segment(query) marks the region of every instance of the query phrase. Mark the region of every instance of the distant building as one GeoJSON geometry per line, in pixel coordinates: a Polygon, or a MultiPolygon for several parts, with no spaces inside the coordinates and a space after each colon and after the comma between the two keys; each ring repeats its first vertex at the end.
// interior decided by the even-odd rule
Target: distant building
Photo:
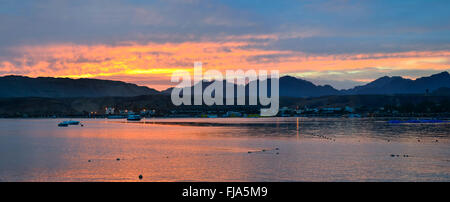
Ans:
{"type": "Polygon", "coordinates": [[[225,117],[241,117],[242,115],[243,114],[239,112],[229,111],[225,114],[225,117]]]}
{"type": "Polygon", "coordinates": [[[154,115],[156,111],[155,110],[151,110],[143,109],[140,111],[140,114],[145,116],[148,115],[154,115]]]}
{"type": "Polygon", "coordinates": [[[105,110],[105,114],[107,115],[114,114],[115,110],[115,108],[111,107],[106,107],[105,110]]]}
{"type": "Polygon", "coordinates": [[[310,112],[315,113],[319,112],[319,109],[315,108],[305,108],[304,112],[309,112],[312,113],[310,112]]]}
{"type": "Polygon", "coordinates": [[[128,110],[127,109],[123,110],[119,110],[119,114],[124,115],[134,115],[134,112],[132,110],[128,110]]]}
{"type": "Polygon", "coordinates": [[[354,112],[354,109],[350,107],[346,106],[345,106],[344,110],[347,112],[351,112],[350,113],[354,112]]]}
{"type": "Polygon", "coordinates": [[[295,114],[296,110],[286,107],[281,107],[283,108],[279,109],[280,116],[291,116],[294,112],[295,114]]]}
{"type": "Polygon", "coordinates": [[[326,113],[331,113],[339,111],[341,111],[341,108],[340,107],[337,107],[333,108],[323,108],[320,110],[326,113]]]}

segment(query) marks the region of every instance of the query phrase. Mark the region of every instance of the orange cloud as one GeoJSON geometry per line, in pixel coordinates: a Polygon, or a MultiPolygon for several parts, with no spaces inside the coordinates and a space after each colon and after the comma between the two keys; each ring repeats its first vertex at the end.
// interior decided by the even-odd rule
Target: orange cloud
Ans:
{"type": "MultiPolygon", "coordinates": [[[[4,75],[14,73],[35,77],[40,76],[49,76],[79,78],[83,77],[96,78],[111,78],[138,83],[159,89],[170,87],[170,77],[173,72],[182,69],[192,71],[194,61],[202,61],[204,65],[204,70],[213,69],[223,70],[228,69],[278,69],[282,73],[316,71],[333,71],[359,69],[366,67],[371,67],[397,69],[422,69],[447,70],[450,62],[450,51],[433,51],[390,53],[360,54],[314,55],[291,51],[269,50],[252,48],[255,42],[236,41],[234,42],[194,42],[172,43],[157,43],[139,44],[130,42],[115,46],[99,45],[56,44],[14,47],[10,51],[16,56],[11,56],[0,62],[0,72],[4,75]],[[156,86],[145,82],[145,78],[158,79],[168,83],[160,82],[156,86]]],[[[261,38],[269,38],[274,37],[269,35],[261,38]]]]}

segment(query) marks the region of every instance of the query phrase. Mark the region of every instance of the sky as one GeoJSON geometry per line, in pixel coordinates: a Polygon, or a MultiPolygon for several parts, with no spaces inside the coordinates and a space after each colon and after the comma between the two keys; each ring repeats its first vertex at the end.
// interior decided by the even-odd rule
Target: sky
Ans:
{"type": "Polygon", "coordinates": [[[281,75],[291,75],[311,81],[316,84],[329,84],[339,89],[345,89],[366,83],[383,76],[401,76],[412,79],[450,70],[450,0],[394,1],[389,0],[363,1],[339,0],[330,1],[316,0],[279,0],[247,0],[243,1],[223,0],[167,0],[163,1],[141,0],[0,0],[0,75],[23,75],[33,77],[45,76],[79,78],[94,78],[118,80],[144,85],[160,90],[177,85],[169,80],[175,70],[192,71],[194,61],[203,61],[203,69],[232,70],[279,70],[281,75]]]}

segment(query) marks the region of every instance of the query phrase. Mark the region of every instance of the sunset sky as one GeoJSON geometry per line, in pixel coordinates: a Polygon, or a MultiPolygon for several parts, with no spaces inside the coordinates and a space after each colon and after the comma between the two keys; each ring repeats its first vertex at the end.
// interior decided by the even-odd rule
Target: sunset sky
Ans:
{"type": "Polygon", "coordinates": [[[181,69],[192,70],[194,61],[202,61],[204,70],[217,69],[224,71],[228,69],[278,69],[282,75],[292,75],[312,81],[317,84],[330,84],[338,89],[347,88],[369,82],[381,76],[401,76],[412,79],[450,70],[450,0],[400,1],[353,1],[347,0],[323,1],[319,0],[303,1],[282,0],[278,1],[246,1],[216,0],[212,1],[182,0],[151,1],[147,0],[73,0],[0,0],[0,75],[14,75],[113,79],[144,85],[160,90],[177,84],[169,82],[172,72],[181,69]]]}

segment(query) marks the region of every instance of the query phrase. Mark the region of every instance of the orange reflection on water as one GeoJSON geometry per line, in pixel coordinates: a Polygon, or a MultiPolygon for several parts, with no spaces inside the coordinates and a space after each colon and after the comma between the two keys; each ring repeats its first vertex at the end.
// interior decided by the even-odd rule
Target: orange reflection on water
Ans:
{"type": "Polygon", "coordinates": [[[6,119],[0,121],[0,128],[3,132],[0,136],[0,179],[4,181],[139,181],[138,176],[143,175],[142,181],[369,181],[385,180],[406,181],[447,181],[450,155],[448,136],[441,136],[448,133],[448,127],[438,125],[434,126],[386,126],[381,122],[362,119],[350,119],[262,118],[260,119],[148,119],[143,123],[126,122],[122,120],[90,119],[81,120],[85,127],[73,126],[65,128],[55,127],[59,120],[53,119],[6,119]],[[421,136],[421,142],[417,142],[415,137],[408,136],[418,130],[414,127],[428,127],[429,136],[421,136]],[[302,141],[291,141],[299,138],[300,122],[302,129],[302,141]],[[384,138],[390,133],[395,134],[388,143],[384,138]],[[391,154],[409,155],[409,157],[391,157],[391,154]],[[323,137],[331,137],[337,141],[332,141],[323,137]],[[209,126],[198,126],[203,124],[209,122],[209,126]],[[439,143],[434,141],[439,135],[439,143]],[[184,126],[179,123],[190,123],[184,126]]]}

